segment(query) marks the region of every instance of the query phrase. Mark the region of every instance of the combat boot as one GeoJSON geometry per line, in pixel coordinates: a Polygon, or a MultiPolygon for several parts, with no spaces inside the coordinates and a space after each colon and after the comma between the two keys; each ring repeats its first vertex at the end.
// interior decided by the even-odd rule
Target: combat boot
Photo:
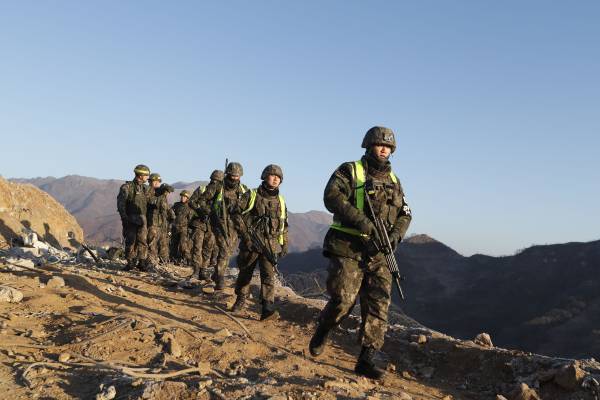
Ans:
{"type": "Polygon", "coordinates": [[[136,264],[135,260],[128,260],[126,265],[123,269],[123,271],[132,271],[134,269],[136,264]]]}
{"type": "Polygon", "coordinates": [[[312,356],[316,357],[322,354],[327,343],[328,337],[331,330],[326,328],[323,325],[319,324],[313,336],[310,341],[309,346],[309,350],[312,356]]]}
{"type": "Polygon", "coordinates": [[[201,268],[199,271],[198,275],[198,279],[207,281],[211,278],[209,273],[207,269],[205,268],[201,268]]]}
{"type": "Polygon", "coordinates": [[[237,296],[236,300],[231,309],[232,312],[237,312],[241,310],[244,306],[246,301],[246,296],[240,294],[240,295],[237,296]]]}
{"type": "Polygon", "coordinates": [[[225,280],[223,276],[219,276],[217,275],[215,283],[215,290],[223,290],[225,287],[225,280]]]}
{"type": "Polygon", "coordinates": [[[382,378],[384,374],[384,371],[377,367],[374,361],[375,349],[370,346],[363,346],[356,365],[354,370],[358,374],[366,377],[372,379],[378,380],[382,378]]]}
{"type": "Polygon", "coordinates": [[[263,302],[262,311],[260,319],[261,321],[265,321],[277,319],[279,316],[279,314],[277,310],[275,310],[273,303],[265,302],[263,302]]]}

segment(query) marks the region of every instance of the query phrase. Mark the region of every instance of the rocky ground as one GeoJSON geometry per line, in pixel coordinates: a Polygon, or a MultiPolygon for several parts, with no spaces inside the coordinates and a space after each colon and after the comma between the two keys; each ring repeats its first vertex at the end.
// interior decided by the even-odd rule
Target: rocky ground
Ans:
{"type": "Polygon", "coordinates": [[[566,360],[495,348],[487,336],[482,335],[475,341],[460,341],[425,328],[401,315],[396,314],[379,361],[389,371],[381,383],[355,376],[353,368],[359,348],[356,343],[357,319],[351,317],[336,333],[326,352],[317,360],[308,354],[307,347],[322,301],[302,298],[285,287],[277,288],[281,317],[278,321],[260,322],[256,287],[251,305],[243,312],[233,315],[225,312],[234,300],[232,288],[216,294],[211,284],[186,281],[189,269],[170,266],[148,273],[122,271],[122,262],[105,260],[98,264],[89,259],[21,259],[0,251],[0,393],[9,393],[12,399],[310,399],[503,399],[597,399],[600,364],[592,360],[566,360]]]}

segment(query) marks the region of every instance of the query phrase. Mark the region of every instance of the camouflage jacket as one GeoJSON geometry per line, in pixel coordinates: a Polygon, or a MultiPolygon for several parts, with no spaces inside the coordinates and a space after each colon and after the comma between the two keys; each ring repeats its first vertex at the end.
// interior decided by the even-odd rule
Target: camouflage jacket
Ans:
{"type": "Polygon", "coordinates": [[[188,205],[189,201],[186,203],[179,201],[173,205],[172,209],[175,215],[173,223],[173,228],[179,231],[183,231],[187,229],[191,220],[191,219],[194,214],[194,210],[188,205]]]}
{"type": "Polygon", "coordinates": [[[215,181],[213,185],[209,184],[203,194],[204,204],[204,210],[210,209],[210,216],[214,231],[222,231],[224,218],[223,205],[225,204],[227,208],[227,227],[228,231],[239,231],[240,222],[238,218],[239,202],[243,194],[247,192],[248,188],[240,182],[229,188],[222,182],[215,181]]]}
{"type": "Polygon", "coordinates": [[[117,209],[123,221],[128,221],[138,225],[145,224],[150,189],[147,185],[138,183],[134,181],[128,181],[121,186],[117,198],[117,209]]]}
{"type": "Polygon", "coordinates": [[[272,191],[266,190],[262,184],[259,188],[244,193],[239,202],[236,218],[243,218],[240,231],[242,238],[241,245],[246,248],[250,248],[251,246],[248,229],[256,230],[262,239],[265,239],[273,254],[287,253],[288,239],[288,224],[287,211],[283,197],[279,195],[279,190],[272,191]]]}
{"type": "MultiPolygon", "coordinates": [[[[391,167],[383,172],[368,167],[366,156],[361,159],[366,168],[366,183],[374,183],[377,188],[371,198],[375,211],[382,219],[388,229],[390,240],[394,246],[404,237],[412,218],[411,211],[406,201],[401,183],[396,177],[392,178],[391,167]]],[[[364,212],[368,209],[365,202],[364,210],[360,210],[356,205],[356,182],[353,162],[348,162],[341,165],[332,175],[324,191],[324,203],[327,209],[334,214],[334,221],[338,221],[344,226],[350,228],[356,228],[364,218],[373,219],[369,212],[364,212]]],[[[360,260],[366,256],[366,242],[364,238],[334,229],[330,228],[326,235],[324,243],[324,256],[334,255],[352,258],[360,260]]]]}
{"type": "Polygon", "coordinates": [[[148,226],[167,227],[169,223],[173,220],[175,216],[168,203],[168,198],[167,200],[168,193],[164,186],[162,186],[156,189],[150,189],[148,204],[148,226]]]}

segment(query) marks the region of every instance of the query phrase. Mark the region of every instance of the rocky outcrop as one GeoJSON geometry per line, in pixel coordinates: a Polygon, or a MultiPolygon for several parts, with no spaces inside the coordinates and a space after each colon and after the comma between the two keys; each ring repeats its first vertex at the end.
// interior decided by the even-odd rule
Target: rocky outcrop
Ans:
{"type": "Polygon", "coordinates": [[[0,247],[8,247],[13,242],[25,236],[31,232],[35,232],[40,239],[57,248],[65,247],[76,248],[77,244],[83,241],[83,231],[77,221],[64,207],[48,194],[32,185],[9,182],[0,176],[0,247]]]}

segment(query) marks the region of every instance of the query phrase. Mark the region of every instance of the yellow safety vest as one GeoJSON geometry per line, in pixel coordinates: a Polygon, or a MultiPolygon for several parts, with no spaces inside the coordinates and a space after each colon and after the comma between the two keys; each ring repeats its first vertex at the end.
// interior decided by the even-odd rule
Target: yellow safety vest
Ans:
{"type": "MultiPolygon", "coordinates": [[[[223,186],[222,186],[218,195],[213,204],[213,208],[217,213],[220,211],[222,202],[223,202],[223,195],[224,191],[223,186]]],[[[243,194],[247,191],[247,187],[243,184],[240,183],[240,186],[242,194],[243,194]]]]}
{"type": "MultiPolygon", "coordinates": [[[[278,237],[278,241],[280,245],[284,246],[284,238],[285,222],[287,214],[286,205],[284,197],[280,194],[278,197],[280,205],[280,234],[278,237]]],[[[242,216],[248,213],[254,208],[257,194],[257,189],[252,189],[250,195],[250,199],[249,204],[247,209],[242,212],[242,216]]]]}
{"type": "MultiPolygon", "coordinates": [[[[362,211],[364,210],[365,196],[365,192],[366,172],[362,160],[353,161],[353,167],[352,172],[355,185],[355,191],[354,195],[355,199],[355,207],[362,211]]],[[[367,235],[354,228],[343,226],[341,221],[334,221],[330,228],[337,230],[356,236],[369,237],[367,235]]],[[[390,177],[394,183],[398,182],[397,178],[394,173],[390,170],[390,177]]]]}

